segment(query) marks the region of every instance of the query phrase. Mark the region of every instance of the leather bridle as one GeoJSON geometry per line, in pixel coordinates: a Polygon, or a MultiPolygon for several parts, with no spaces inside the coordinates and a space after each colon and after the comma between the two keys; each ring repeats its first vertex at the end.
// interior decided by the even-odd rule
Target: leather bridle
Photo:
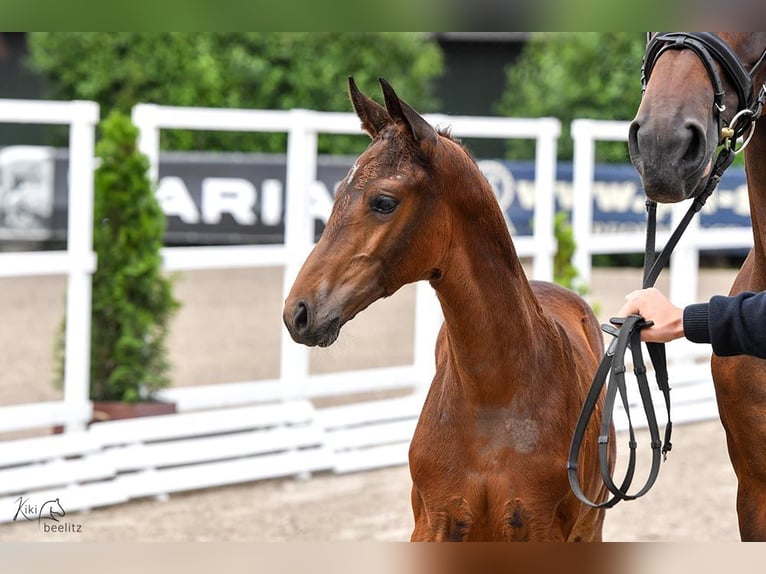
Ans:
{"type": "MultiPolygon", "coordinates": [[[[766,97],[766,83],[762,84],[757,95],[753,91],[754,78],[766,60],[766,49],[761,55],[758,61],[748,71],[730,47],[716,34],[709,32],[665,32],[651,35],[648,41],[642,68],[642,91],[645,90],[655,64],[660,55],[669,50],[692,50],[704,65],[712,84],[714,95],[714,113],[718,121],[720,138],[719,142],[723,145],[740,139],[761,115],[766,97]],[[725,93],[717,62],[736,90],[738,101],[738,108],[728,125],[723,118],[725,93]]],[[[737,152],[744,148],[745,143],[737,152]]]]}
{"type": "MultiPolygon", "coordinates": [[[[655,379],[664,399],[667,412],[664,440],[660,440],[660,435],[641,349],[640,330],[653,324],[636,315],[623,318],[611,318],[612,325],[602,325],[602,329],[615,337],[600,364],[580,413],[571,442],[567,468],[571,488],[579,500],[593,508],[610,508],[622,500],[633,500],[646,494],[656,481],[659,473],[661,457],[665,458],[672,447],[671,438],[672,432],[670,390],[664,343],[646,343],[655,374],[655,379]],[[637,445],[628,403],[625,376],[625,354],[629,348],[632,355],[635,375],[650,434],[652,461],[647,479],[642,487],[633,493],[628,492],[634,478],[637,445]],[[605,398],[599,430],[598,445],[601,478],[611,497],[599,503],[590,500],[580,486],[577,463],[585,433],[605,385],[605,398]],[[613,480],[610,469],[609,442],[614,409],[618,392],[627,416],[629,437],[629,457],[624,478],[619,486],[613,480]]],[[[753,95],[753,79],[766,59],[766,50],[748,72],[731,49],[714,33],[670,32],[653,35],[649,38],[642,68],[642,94],[645,88],[657,59],[664,52],[671,49],[691,49],[700,58],[710,77],[714,92],[714,112],[718,120],[721,147],[706,185],[697,196],[659,255],[655,251],[656,217],[656,202],[647,199],[647,229],[642,288],[652,287],[683,233],[694,216],[704,205],[737,153],[743,150],[752,135],[755,122],[761,115],[766,99],[766,82],[762,85],[757,95],[753,95]],[[738,110],[728,125],[723,118],[725,94],[716,62],[720,65],[735,87],[738,97],[738,110]],[[749,136],[737,150],[735,142],[749,130],[749,136]]]]}

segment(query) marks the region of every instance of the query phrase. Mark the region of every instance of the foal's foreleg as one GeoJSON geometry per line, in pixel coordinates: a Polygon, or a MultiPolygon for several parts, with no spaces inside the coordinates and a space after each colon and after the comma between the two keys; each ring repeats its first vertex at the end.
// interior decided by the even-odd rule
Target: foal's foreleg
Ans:
{"type": "Polygon", "coordinates": [[[744,476],[739,483],[737,498],[737,511],[741,541],[755,541],[762,542],[766,541],[766,483],[744,476]]]}

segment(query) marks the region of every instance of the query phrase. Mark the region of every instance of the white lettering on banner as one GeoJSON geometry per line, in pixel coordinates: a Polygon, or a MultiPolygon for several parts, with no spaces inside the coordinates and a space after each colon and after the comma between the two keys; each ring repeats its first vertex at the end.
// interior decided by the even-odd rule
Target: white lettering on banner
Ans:
{"type": "Polygon", "coordinates": [[[281,181],[276,179],[266,179],[262,182],[260,201],[260,213],[261,221],[264,225],[273,226],[279,225],[282,221],[283,215],[283,202],[282,197],[283,189],[283,185],[281,181]]]}
{"type": "Polygon", "coordinates": [[[734,192],[736,199],[733,206],[734,212],[738,215],[750,217],[750,205],[747,185],[740,185],[734,192]]]}
{"type": "Polygon", "coordinates": [[[309,197],[309,210],[312,217],[320,220],[326,224],[332,209],[334,198],[333,194],[329,191],[324,183],[320,181],[314,181],[311,187],[309,197]]]}
{"type": "Polygon", "coordinates": [[[645,201],[638,201],[642,198],[637,197],[637,188],[635,184],[628,182],[623,183],[609,182],[593,182],[593,193],[596,205],[598,210],[606,212],[620,212],[637,211],[637,203],[642,203],[638,209],[640,213],[644,208],[645,201]]]}
{"type": "Polygon", "coordinates": [[[534,209],[536,190],[535,182],[528,180],[517,180],[516,195],[518,199],[518,202],[522,209],[530,211],[534,209]]]}
{"type": "Polygon", "coordinates": [[[516,181],[512,173],[504,164],[499,161],[493,160],[482,160],[477,162],[478,166],[491,186],[501,208],[508,227],[511,233],[515,233],[515,228],[507,213],[513,202],[516,186],[516,181]]]}
{"type": "MultiPolygon", "coordinates": [[[[250,181],[239,178],[206,178],[201,181],[201,206],[198,208],[182,178],[174,176],[167,176],[160,179],[157,187],[156,196],[165,215],[178,217],[185,224],[197,224],[201,222],[213,225],[220,223],[223,213],[229,213],[239,225],[253,225],[256,221],[255,207],[257,192],[255,187],[250,181]]],[[[260,199],[260,219],[263,224],[269,226],[282,225],[284,217],[284,190],[283,181],[276,179],[265,179],[262,184],[260,199]]],[[[326,224],[333,204],[334,198],[323,182],[315,181],[309,191],[310,214],[326,224]]]]}
{"type": "Polygon", "coordinates": [[[703,208],[703,213],[708,214],[714,214],[719,209],[729,209],[735,214],[739,216],[749,217],[750,213],[749,199],[746,185],[739,185],[735,190],[725,189],[717,189],[711,196],[703,208]]]}
{"type": "Polygon", "coordinates": [[[501,206],[504,210],[508,209],[511,205],[513,201],[516,184],[515,178],[509,169],[499,161],[493,160],[483,160],[476,163],[490,184],[501,206]]]}
{"type": "MultiPolygon", "coordinates": [[[[259,217],[262,225],[274,227],[282,225],[284,220],[284,183],[278,179],[264,179],[259,192],[251,181],[240,178],[204,178],[201,184],[201,204],[197,205],[183,180],[175,176],[166,176],[159,180],[156,195],[165,215],[178,217],[185,224],[203,223],[213,225],[220,223],[224,213],[229,213],[239,225],[254,225],[259,217]],[[256,198],[259,198],[259,212],[256,212],[256,198]]],[[[534,180],[516,179],[510,169],[499,160],[481,160],[479,166],[492,187],[504,214],[511,233],[516,233],[515,227],[507,217],[513,207],[530,212],[534,209],[536,188],[534,180]]],[[[594,208],[599,213],[644,213],[646,197],[634,181],[594,181],[592,189],[594,208]]],[[[715,214],[719,209],[731,211],[734,215],[748,217],[750,212],[746,184],[733,189],[717,189],[703,209],[707,215],[715,214]]],[[[314,219],[326,223],[332,209],[334,194],[323,181],[314,181],[308,190],[309,213],[314,219]]],[[[572,182],[557,179],[554,188],[558,209],[571,210],[573,201],[572,182]]],[[[658,204],[658,217],[662,218],[668,216],[672,206],[658,204]]],[[[624,224],[616,221],[617,228],[624,224]]],[[[599,225],[610,225],[601,221],[599,225]]]]}
{"type": "Polygon", "coordinates": [[[570,182],[562,181],[556,181],[554,188],[554,193],[559,206],[561,210],[571,211],[573,207],[573,186],[570,182]]]}
{"type": "Polygon", "coordinates": [[[185,184],[181,178],[173,176],[168,176],[160,179],[155,195],[162,209],[166,216],[177,216],[182,221],[187,224],[197,224],[200,220],[199,211],[191,197],[185,184]]]}
{"type": "Polygon", "coordinates": [[[202,201],[201,209],[203,222],[210,224],[216,224],[220,222],[223,213],[229,213],[239,225],[253,225],[256,220],[254,209],[256,198],[256,191],[254,186],[250,181],[239,178],[205,178],[202,182],[202,201]]]}

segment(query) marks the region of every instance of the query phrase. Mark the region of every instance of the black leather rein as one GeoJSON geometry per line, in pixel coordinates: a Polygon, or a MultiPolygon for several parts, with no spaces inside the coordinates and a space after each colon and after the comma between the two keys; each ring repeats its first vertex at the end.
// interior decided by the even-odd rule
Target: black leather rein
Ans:
{"type": "MultiPolygon", "coordinates": [[[[641,346],[640,330],[653,324],[636,315],[623,318],[611,318],[612,325],[602,325],[602,329],[615,337],[609,346],[598,368],[584,403],[572,437],[567,465],[568,478],[573,492],[585,505],[598,508],[608,508],[623,500],[633,500],[647,493],[657,479],[661,461],[672,448],[671,438],[672,430],[670,392],[664,343],[646,343],[658,387],[663,394],[667,415],[664,437],[661,441],[641,346]],[[635,474],[637,444],[627,397],[625,355],[629,348],[632,356],[633,368],[648,426],[652,453],[651,467],[644,485],[634,493],[628,493],[635,474]],[[578,460],[585,434],[606,384],[606,388],[599,430],[598,447],[601,479],[612,496],[601,502],[591,501],[581,487],[578,475],[578,460]],[[609,454],[613,415],[618,393],[628,419],[629,454],[625,475],[619,486],[613,480],[609,454]]],[[[648,42],[642,69],[642,84],[644,89],[658,57],[667,49],[692,49],[704,63],[714,89],[714,109],[721,131],[721,147],[705,188],[694,200],[676,229],[659,255],[655,251],[656,219],[656,202],[647,199],[647,226],[643,280],[643,288],[652,287],[683,233],[696,213],[700,211],[734,158],[736,140],[744,135],[761,114],[766,98],[766,84],[762,86],[757,96],[753,96],[753,76],[766,59],[766,51],[748,73],[729,47],[713,33],[674,32],[654,35],[648,42]],[[734,84],[739,100],[739,107],[735,118],[742,118],[728,127],[722,119],[724,92],[716,61],[734,84]]]]}
{"type": "MultiPolygon", "coordinates": [[[[570,485],[575,495],[584,503],[592,507],[609,508],[621,500],[632,500],[644,495],[653,485],[658,477],[661,459],[672,449],[671,437],[672,431],[670,391],[664,343],[645,343],[654,369],[656,382],[663,396],[667,413],[664,440],[660,440],[659,431],[641,347],[640,330],[652,324],[636,314],[625,318],[613,318],[609,321],[618,327],[602,324],[602,329],[615,337],[600,363],[580,413],[571,442],[567,466],[570,485]],[[598,444],[601,478],[613,496],[604,502],[597,503],[590,500],[580,486],[577,463],[587,427],[592,418],[601,393],[609,376],[600,425],[598,444]],[[625,355],[629,348],[631,352],[634,370],[650,435],[652,454],[652,462],[648,477],[643,486],[633,494],[628,493],[634,477],[637,445],[627,397],[625,355]],[[618,391],[628,420],[629,456],[626,472],[621,485],[617,486],[612,479],[609,456],[609,442],[616,397],[618,391]]],[[[644,270],[643,288],[652,287],[682,235],[696,213],[700,211],[734,157],[730,149],[727,153],[720,153],[704,191],[697,196],[659,255],[655,257],[656,202],[647,201],[648,216],[644,270]]]]}

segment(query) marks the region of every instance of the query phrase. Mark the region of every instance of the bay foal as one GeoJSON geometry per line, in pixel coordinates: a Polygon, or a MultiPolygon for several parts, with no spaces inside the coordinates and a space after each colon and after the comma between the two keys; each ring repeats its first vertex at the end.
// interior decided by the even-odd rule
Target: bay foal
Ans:
{"type": "MultiPolygon", "coordinates": [[[[410,448],[415,541],[438,540],[527,541],[600,540],[604,513],[579,503],[569,488],[566,466],[569,443],[582,403],[604,349],[599,326],[589,306],[575,293],[553,284],[527,281],[494,193],[469,153],[446,133],[436,131],[381,78],[386,108],[361,93],[350,79],[350,96],[355,110],[372,141],[338,188],[333,210],[320,240],[305,262],[284,305],[284,322],[296,342],[327,347],[335,341],[342,326],[372,303],[395,292],[405,284],[427,279],[436,291],[445,319],[436,345],[436,370],[410,448]]],[[[585,492],[593,500],[604,499],[596,449],[596,427],[586,438],[579,467],[585,492]]]]}

